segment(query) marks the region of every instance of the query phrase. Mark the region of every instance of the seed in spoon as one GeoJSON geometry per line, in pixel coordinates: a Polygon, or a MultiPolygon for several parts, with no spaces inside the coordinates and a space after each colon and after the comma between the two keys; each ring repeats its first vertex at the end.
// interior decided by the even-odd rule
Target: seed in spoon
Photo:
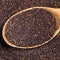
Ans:
{"type": "Polygon", "coordinates": [[[17,46],[32,46],[42,43],[46,41],[52,37],[56,29],[56,21],[54,16],[49,12],[43,9],[32,9],[34,10],[27,11],[20,14],[18,14],[12,18],[11,17],[11,21],[10,19],[6,26],[5,32],[5,36],[7,39],[8,40],[12,43],[16,45],[17,46]]]}

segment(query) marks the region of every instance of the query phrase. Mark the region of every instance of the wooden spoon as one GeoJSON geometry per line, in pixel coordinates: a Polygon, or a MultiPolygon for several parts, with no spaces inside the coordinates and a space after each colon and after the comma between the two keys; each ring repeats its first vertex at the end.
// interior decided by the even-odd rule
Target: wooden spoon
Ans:
{"type": "Polygon", "coordinates": [[[51,41],[60,31],[60,8],[56,8],[44,7],[37,6],[35,7],[28,8],[18,12],[10,17],[6,22],[4,25],[2,32],[2,35],[6,43],[11,46],[17,48],[27,49],[34,48],[44,45],[51,41]],[[50,39],[47,41],[41,44],[36,45],[32,46],[26,47],[17,46],[13,44],[10,42],[9,43],[9,39],[8,41],[5,35],[5,32],[6,26],[11,19],[12,18],[18,14],[19,14],[26,11],[36,9],[36,8],[41,9],[41,8],[46,10],[50,12],[55,16],[56,20],[56,26],[57,28],[54,34],[51,38],[52,39],[50,39]]]}

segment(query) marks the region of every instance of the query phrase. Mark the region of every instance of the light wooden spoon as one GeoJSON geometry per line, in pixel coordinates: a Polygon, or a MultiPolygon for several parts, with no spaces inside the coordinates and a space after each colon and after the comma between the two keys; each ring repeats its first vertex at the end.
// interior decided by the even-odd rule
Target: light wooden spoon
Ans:
{"type": "Polygon", "coordinates": [[[44,45],[51,41],[60,31],[60,8],[56,8],[44,7],[37,6],[35,7],[28,8],[18,12],[10,17],[6,22],[4,25],[2,32],[2,35],[6,43],[11,46],[17,48],[27,49],[34,48],[44,45]],[[36,45],[32,46],[26,47],[17,46],[13,44],[10,42],[9,43],[9,39],[8,41],[5,35],[6,26],[11,19],[12,18],[18,14],[19,14],[26,11],[36,9],[36,8],[41,9],[41,8],[46,10],[50,12],[55,16],[56,20],[56,26],[57,28],[54,34],[51,38],[52,39],[50,39],[47,41],[41,44],[36,45]]]}

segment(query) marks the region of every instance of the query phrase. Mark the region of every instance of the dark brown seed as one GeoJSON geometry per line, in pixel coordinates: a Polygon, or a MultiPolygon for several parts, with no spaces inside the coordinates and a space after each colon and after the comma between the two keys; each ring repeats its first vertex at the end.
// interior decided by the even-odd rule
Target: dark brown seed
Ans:
{"type": "Polygon", "coordinates": [[[45,10],[41,9],[32,9],[34,10],[27,11],[17,15],[12,18],[8,23],[6,27],[7,27],[5,32],[7,32],[5,34],[8,40],[14,44],[18,46],[31,46],[39,44],[44,42],[50,39],[53,35],[56,29],[56,21],[53,15],[49,12],[45,10]]]}
{"type": "Polygon", "coordinates": [[[1,35],[2,29],[4,24],[10,16],[19,11],[23,9],[28,8],[34,6],[43,6],[56,8],[60,8],[60,0],[0,0],[0,60],[24,60],[22,59],[27,60],[35,60],[33,59],[40,60],[60,60],[60,32],[58,37],[58,34],[57,37],[53,39],[54,40],[49,43],[41,47],[35,49],[27,50],[23,50],[12,48],[5,43],[2,37],[2,33],[1,35]]]}

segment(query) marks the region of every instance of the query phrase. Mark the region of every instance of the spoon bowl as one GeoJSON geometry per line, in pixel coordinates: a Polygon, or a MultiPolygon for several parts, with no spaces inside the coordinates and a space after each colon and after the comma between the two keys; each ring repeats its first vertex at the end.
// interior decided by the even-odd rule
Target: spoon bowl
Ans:
{"type": "Polygon", "coordinates": [[[2,32],[2,35],[6,43],[11,46],[17,48],[27,49],[34,48],[44,45],[51,41],[60,31],[60,8],[56,8],[44,7],[37,6],[35,7],[28,8],[18,12],[10,17],[6,22],[4,25],[2,32]],[[17,46],[13,44],[10,42],[9,43],[9,39],[8,41],[5,35],[5,32],[6,26],[11,19],[12,18],[18,14],[20,14],[26,11],[32,10],[37,8],[40,9],[41,9],[41,8],[46,10],[52,13],[53,15],[54,17],[55,15],[56,23],[56,28],[57,28],[54,34],[51,38],[52,39],[48,39],[50,40],[44,42],[44,43],[32,46],[26,47],[17,46]]]}

